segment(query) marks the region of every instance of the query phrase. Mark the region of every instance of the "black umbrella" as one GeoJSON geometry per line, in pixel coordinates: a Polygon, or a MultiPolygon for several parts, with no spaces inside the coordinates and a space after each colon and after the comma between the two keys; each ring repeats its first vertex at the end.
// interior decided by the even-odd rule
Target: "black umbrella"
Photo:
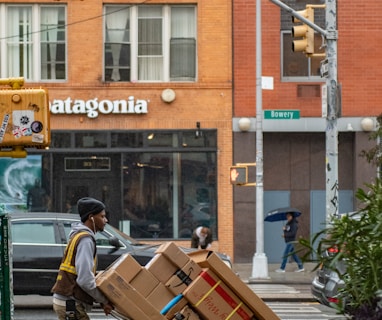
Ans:
{"type": "Polygon", "coordinates": [[[295,208],[286,207],[284,208],[280,208],[270,211],[267,213],[265,218],[264,221],[272,222],[279,221],[287,220],[286,215],[288,213],[293,213],[293,217],[297,217],[301,215],[301,211],[295,208]]]}

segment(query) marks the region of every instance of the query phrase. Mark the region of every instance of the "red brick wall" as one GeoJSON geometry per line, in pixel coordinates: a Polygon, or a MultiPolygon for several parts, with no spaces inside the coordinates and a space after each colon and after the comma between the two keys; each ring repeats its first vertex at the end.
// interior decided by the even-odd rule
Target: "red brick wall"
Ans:
{"type": "MultiPolygon", "coordinates": [[[[338,80],[342,85],[342,117],[376,116],[382,112],[380,104],[382,93],[378,88],[382,74],[382,61],[378,48],[382,42],[382,14],[379,0],[368,0],[361,3],[359,2],[337,1],[338,47],[338,80]]],[[[262,1],[262,75],[274,77],[274,91],[263,90],[263,109],[300,109],[302,117],[321,117],[321,98],[297,98],[297,83],[280,83],[280,8],[269,1],[262,1]]],[[[234,116],[256,116],[256,67],[256,46],[256,11],[255,2],[250,2],[239,0],[234,3],[234,86],[235,90],[234,103],[234,116]]]]}
{"type": "MultiPolygon", "coordinates": [[[[231,0],[191,1],[197,5],[198,30],[197,35],[198,81],[194,83],[102,83],[103,65],[103,38],[102,9],[104,3],[138,3],[129,1],[97,0],[86,1],[76,0],[62,2],[42,0],[38,3],[67,4],[67,24],[68,81],[64,83],[26,83],[28,87],[43,86],[49,89],[50,100],[67,98],[88,100],[96,98],[113,100],[126,99],[131,95],[139,99],[149,100],[148,113],[143,115],[100,115],[94,120],[82,115],[51,115],[51,129],[83,130],[92,129],[100,130],[119,129],[184,129],[196,128],[196,122],[200,122],[202,128],[216,128],[218,132],[218,218],[218,237],[225,240],[213,243],[213,248],[233,256],[232,203],[232,187],[229,183],[229,167],[232,163],[232,65],[231,0]],[[176,94],[176,100],[170,104],[164,103],[159,96],[164,88],[172,88],[176,94]]],[[[187,0],[146,1],[145,4],[166,3],[191,3],[187,0]]],[[[8,0],[2,2],[17,3],[36,3],[29,0],[8,0]]],[[[188,241],[183,244],[190,246],[188,241]]]]}

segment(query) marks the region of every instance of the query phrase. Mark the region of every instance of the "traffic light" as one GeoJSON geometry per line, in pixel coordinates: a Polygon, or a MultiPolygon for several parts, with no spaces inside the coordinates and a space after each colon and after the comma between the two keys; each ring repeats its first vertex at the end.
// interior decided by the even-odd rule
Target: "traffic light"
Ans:
{"type": "Polygon", "coordinates": [[[248,176],[247,167],[245,166],[233,166],[231,167],[230,168],[230,180],[231,184],[238,185],[243,185],[247,184],[248,180],[248,176]]]}
{"type": "MultiPolygon", "coordinates": [[[[314,54],[314,30],[310,27],[302,22],[298,19],[292,15],[292,23],[303,23],[292,27],[292,38],[301,38],[299,39],[293,40],[292,45],[292,50],[295,52],[304,52],[308,56],[314,54]]],[[[297,11],[297,13],[306,18],[314,24],[314,9],[310,6],[306,6],[306,10],[297,11]]]]}
{"type": "Polygon", "coordinates": [[[42,89],[2,89],[0,92],[0,148],[7,148],[20,149],[20,147],[31,148],[36,148],[40,149],[49,146],[51,137],[50,134],[50,116],[48,94],[46,90],[42,89]]]}

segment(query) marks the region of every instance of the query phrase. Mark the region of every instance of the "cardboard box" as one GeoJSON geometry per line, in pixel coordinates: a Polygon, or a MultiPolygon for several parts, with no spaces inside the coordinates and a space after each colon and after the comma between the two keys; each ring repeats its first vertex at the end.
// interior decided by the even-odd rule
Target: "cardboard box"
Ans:
{"type": "Polygon", "coordinates": [[[181,268],[190,260],[189,256],[185,253],[173,242],[167,242],[165,243],[164,243],[157,249],[155,253],[159,253],[165,256],[174,264],[179,268],[181,268]]]}
{"type": "Polygon", "coordinates": [[[166,287],[173,292],[174,295],[177,295],[183,292],[191,282],[197,278],[197,276],[201,273],[202,269],[194,260],[190,260],[184,267],[176,271],[174,275],[166,282],[166,287]]]}
{"type": "Polygon", "coordinates": [[[162,283],[166,283],[175,273],[179,268],[169,260],[166,256],[159,253],[158,252],[145,266],[145,268],[149,271],[162,283]]]}
{"type": "Polygon", "coordinates": [[[177,313],[176,314],[172,319],[175,320],[201,320],[201,319],[197,313],[191,308],[189,306],[185,306],[182,310],[177,313]]]}
{"type": "Polygon", "coordinates": [[[262,299],[255,294],[218,256],[214,252],[205,250],[188,253],[189,257],[196,262],[203,268],[208,268],[214,272],[220,279],[224,280],[224,283],[228,285],[231,290],[248,306],[259,320],[280,320],[280,318],[264,303],[262,299]]]}
{"type": "Polygon", "coordinates": [[[164,284],[160,283],[150,292],[151,293],[147,296],[147,300],[160,312],[175,296],[168,288],[166,288],[164,284]]]}
{"type": "Polygon", "coordinates": [[[168,312],[164,314],[167,319],[173,319],[175,316],[175,314],[182,310],[188,303],[187,299],[185,299],[184,297],[174,305],[168,312]]]}
{"type": "Polygon", "coordinates": [[[120,276],[116,270],[108,270],[103,272],[100,276],[96,278],[96,285],[113,304],[118,312],[127,317],[132,319],[147,320],[165,320],[166,318],[159,313],[157,309],[142,296],[132,285],[125,281],[121,275],[120,276]]]}
{"type": "MultiPolygon", "coordinates": [[[[130,282],[131,285],[140,293],[145,297],[147,297],[159,284],[160,283],[158,279],[151,273],[146,269],[145,268],[141,268],[141,269],[130,282]]],[[[123,277],[125,281],[127,279],[123,277]]]]}
{"type": "Polygon", "coordinates": [[[216,275],[210,269],[204,269],[200,275],[191,283],[183,293],[185,298],[190,302],[192,306],[203,319],[219,319],[242,320],[251,320],[254,314],[226,284],[216,275]]]}
{"type": "Polygon", "coordinates": [[[121,256],[110,265],[105,271],[109,270],[113,270],[117,272],[123,277],[126,282],[129,282],[141,271],[142,267],[132,256],[128,254],[125,254],[121,256]]]}

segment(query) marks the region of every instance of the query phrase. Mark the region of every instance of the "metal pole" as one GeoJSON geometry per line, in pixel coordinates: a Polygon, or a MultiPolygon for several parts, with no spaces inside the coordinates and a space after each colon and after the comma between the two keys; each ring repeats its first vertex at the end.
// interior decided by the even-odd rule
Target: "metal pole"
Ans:
{"type": "Polygon", "coordinates": [[[326,39],[327,41],[326,52],[328,63],[328,77],[326,82],[328,99],[328,109],[326,123],[327,123],[326,130],[326,217],[328,222],[332,215],[338,215],[339,200],[339,196],[338,192],[339,188],[338,179],[338,134],[337,119],[338,115],[337,96],[337,90],[338,86],[337,81],[337,40],[338,36],[336,19],[337,21],[337,9],[336,0],[326,0],[326,26],[327,34],[326,39]]]}
{"type": "Polygon", "coordinates": [[[261,0],[256,0],[256,252],[253,258],[252,279],[264,279],[268,278],[268,261],[264,251],[264,227],[263,182],[263,147],[262,108],[262,40],[261,33],[262,35],[261,18],[261,0]]]}
{"type": "Polygon", "coordinates": [[[9,237],[10,227],[10,219],[8,215],[1,214],[0,217],[0,250],[1,254],[0,261],[0,296],[0,320],[13,320],[13,292],[11,284],[11,276],[12,264],[11,253],[9,252],[11,245],[9,237]]]}

